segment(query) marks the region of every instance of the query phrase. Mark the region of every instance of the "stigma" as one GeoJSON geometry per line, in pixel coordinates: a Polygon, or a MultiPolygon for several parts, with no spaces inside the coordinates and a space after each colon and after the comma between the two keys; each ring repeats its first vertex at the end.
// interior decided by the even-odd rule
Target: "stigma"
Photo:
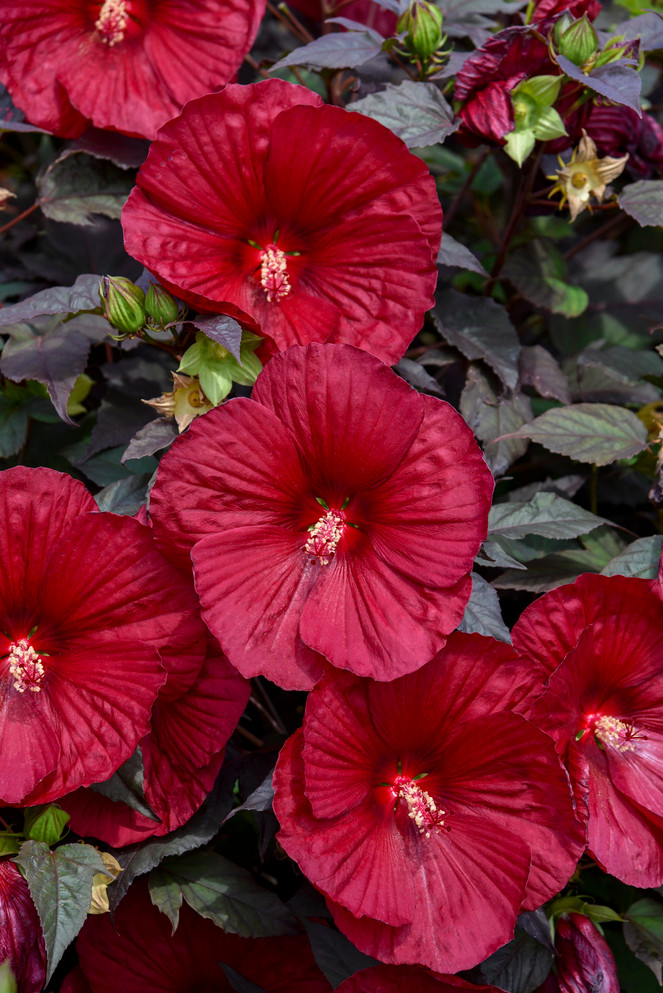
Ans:
{"type": "Polygon", "coordinates": [[[129,21],[128,0],[104,0],[95,27],[104,43],[111,47],[123,41],[129,21]]]}
{"type": "Polygon", "coordinates": [[[40,685],[45,673],[42,661],[38,653],[31,647],[25,638],[11,644],[8,656],[10,674],[14,679],[13,688],[22,694],[27,690],[37,693],[41,691],[40,685]]]}
{"type": "Polygon", "coordinates": [[[405,776],[398,775],[394,781],[392,789],[397,801],[403,801],[406,805],[409,817],[413,822],[419,833],[429,838],[433,832],[438,832],[442,830],[445,824],[444,817],[446,811],[438,807],[432,797],[414,781],[405,776]]]}
{"type": "Polygon", "coordinates": [[[645,737],[638,733],[632,722],[625,722],[617,718],[609,716],[602,716],[593,723],[593,731],[600,744],[605,747],[609,746],[621,752],[634,750],[634,739],[645,737]]]}
{"type": "Polygon", "coordinates": [[[261,252],[260,281],[269,303],[282,299],[291,293],[292,289],[289,280],[287,269],[287,258],[285,253],[273,244],[261,252]]]}
{"type": "Polygon", "coordinates": [[[345,524],[345,519],[340,513],[330,510],[320,518],[311,530],[304,551],[321,565],[328,565],[331,559],[335,555],[338,544],[342,536],[345,524]]]}

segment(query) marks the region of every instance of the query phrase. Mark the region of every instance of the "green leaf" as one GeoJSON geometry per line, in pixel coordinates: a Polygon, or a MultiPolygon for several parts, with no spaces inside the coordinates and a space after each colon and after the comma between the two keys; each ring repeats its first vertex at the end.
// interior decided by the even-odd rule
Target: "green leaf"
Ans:
{"type": "Polygon", "coordinates": [[[629,107],[641,118],[642,114],[639,102],[642,81],[637,71],[632,66],[615,63],[601,66],[586,74],[563,55],[557,55],[556,60],[564,73],[568,76],[611,102],[629,107]]]}
{"type": "Polygon", "coordinates": [[[569,282],[567,278],[567,267],[562,255],[549,239],[534,239],[525,248],[519,249],[511,255],[503,269],[502,273],[528,301],[551,312],[569,317],[576,317],[583,313],[588,306],[589,298],[585,290],[569,282]]]}
{"type": "Polygon", "coordinates": [[[641,180],[625,187],[618,195],[617,199],[620,207],[642,226],[663,226],[663,180],[641,180]]]}
{"type": "Polygon", "coordinates": [[[121,802],[131,809],[160,824],[162,820],[156,815],[145,798],[144,789],[144,767],[141,749],[138,745],[132,756],[124,762],[108,780],[89,786],[92,790],[116,802],[121,802]]]}
{"type": "Polygon", "coordinates": [[[656,578],[663,544],[663,536],[655,535],[638,539],[611,560],[601,571],[602,575],[610,576],[617,575],[650,579],[656,578]]]}
{"type": "Polygon", "coordinates": [[[327,68],[354,68],[372,59],[382,51],[383,39],[377,32],[367,29],[363,31],[353,31],[326,34],[310,43],[294,50],[275,64],[270,71],[280,70],[290,66],[305,66],[319,70],[327,68]]]}
{"type": "Polygon", "coordinates": [[[568,379],[553,356],[546,349],[539,345],[522,347],[520,355],[520,379],[522,384],[533,387],[543,398],[556,399],[566,404],[571,403],[571,391],[568,379]]]}
{"type": "Polygon", "coordinates": [[[110,483],[94,496],[99,510],[122,515],[134,516],[146,501],[146,493],[148,484],[151,477],[147,474],[134,475],[110,483]]]}
{"type": "Polygon", "coordinates": [[[482,442],[487,463],[496,476],[503,475],[511,464],[526,451],[528,443],[510,435],[531,418],[532,412],[530,399],[523,395],[516,395],[511,398],[498,397],[487,376],[476,366],[471,366],[469,370],[466,385],[461,395],[460,408],[462,415],[477,437],[482,442]]]}
{"type": "Polygon", "coordinates": [[[188,318],[188,322],[204,333],[207,337],[221,345],[231,353],[236,359],[240,359],[240,348],[242,337],[242,329],[240,324],[232,318],[226,315],[208,316],[199,315],[198,317],[188,318]]]}
{"type": "Polygon", "coordinates": [[[178,891],[190,907],[202,916],[212,921],[225,931],[247,937],[271,936],[297,933],[296,919],[274,894],[257,884],[249,872],[217,854],[207,852],[189,854],[177,859],[167,859],[150,877],[150,890],[153,901],[159,906],[177,906],[178,891]]]}
{"type": "Polygon", "coordinates": [[[411,148],[428,146],[441,143],[460,126],[460,119],[455,123],[453,110],[435,84],[406,80],[397,85],[387,83],[383,90],[364,97],[348,105],[347,110],[361,113],[377,121],[388,128],[411,148]]]}
{"type": "Polygon", "coordinates": [[[31,897],[36,907],[41,924],[46,949],[47,965],[46,984],[49,981],[65,950],[78,934],[86,918],[91,903],[93,875],[106,870],[98,852],[90,846],[83,844],[68,844],[51,851],[45,843],[29,840],[24,843],[15,861],[24,870],[31,897]]]}
{"type": "Polygon", "coordinates": [[[522,538],[532,534],[551,539],[563,540],[578,537],[608,522],[558,495],[551,492],[539,492],[529,502],[523,503],[509,502],[493,505],[489,513],[488,535],[491,539],[500,536],[512,539],[522,538]]]}
{"type": "Polygon", "coordinates": [[[345,980],[359,971],[378,964],[376,960],[369,957],[361,952],[343,935],[334,928],[305,918],[303,922],[317,965],[335,990],[345,980]]]}
{"type": "Polygon", "coordinates": [[[0,856],[4,856],[17,854],[24,839],[23,835],[9,830],[0,831],[0,856]]]}
{"type": "Polygon", "coordinates": [[[418,361],[406,358],[402,358],[397,364],[394,369],[404,380],[420,392],[425,393],[439,397],[444,397],[444,393],[437,380],[426,371],[421,361],[418,361]]]}
{"type": "Polygon", "coordinates": [[[644,898],[631,905],[625,915],[627,922],[624,927],[624,937],[629,947],[639,959],[645,963],[655,975],[659,985],[663,985],[663,902],[652,898],[644,898]]]}
{"type": "Polygon", "coordinates": [[[617,460],[630,458],[643,450],[647,444],[647,429],[635,414],[625,408],[601,404],[582,403],[549,410],[516,432],[512,436],[531,439],[548,450],[576,460],[601,466],[609,464],[617,460]]]}
{"type": "Polygon", "coordinates": [[[168,447],[178,436],[177,426],[174,419],[157,418],[138,430],[127,446],[121,458],[121,463],[125,464],[129,460],[143,458],[168,447]]]}
{"type": "Polygon", "coordinates": [[[437,294],[432,318],[439,332],[446,341],[461,352],[465,357],[472,360],[481,359],[489,365],[507,387],[515,389],[518,383],[518,362],[520,347],[518,336],[505,309],[493,300],[485,297],[473,297],[448,289],[437,294]]]}
{"type": "Polygon", "coordinates": [[[121,169],[109,161],[90,156],[81,151],[70,148],[51,164],[37,180],[41,208],[46,217],[52,220],[84,226],[93,225],[93,214],[101,214],[114,219],[119,219],[125,202],[134,184],[134,173],[121,169]]]}
{"type": "Polygon", "coordinates": [[[463,632],[479,634],[495,638],[511,644],[511,636],[509,630],[504,622],[497,593],[489,583],[476,573],[472,573],[472,593],[461,622],[458,629],[463,632]]]}
{"type": "Polygon", "coordinates": [[[515,993],[533,993],[544,981],[551,970],[554,956],[551,951],[520,928],[516,926],[514,939],[495,952],[479,966],[482,979],[486,982],[515,993]]]}
{"type": "Polygon", "coordinates": [[[99,294],[100,278],[97,274],[81,274],[71,287],[56,286],[39,292],[19,303],[3,307],[0,311],[0,328],[32,320],[35,317],[59,314],[72,314],[81,311],[94,310],[101,307],[99,294]]]}
{"type": "Polygon", "coordinates": [[[23,400],[18,401],[0,393],[0,458],[8,458],[19,452],[26,441],[28,425],[28,415],[23,400]]]}
{"type": "Polygon", "coordinates": [[[217,833],[223,819],[232,807],[233,801],[232,793],[224,788],[222,779],[215,787],[200,809],[185,825],[162,837],[127,846],[112,852],[124,870],[113,886],[111,900],[111,911],[115,910],[136,878],[150,871],[168,856],[175,856],[188,852],[208,843],[217,833]]]}
{"type": "Polygon", "coordinates": [[[24,832],[27,839],[42,842],[49,846],[55,845],[61,838],[65,828],[70,819],[70,815],[56,804],[49,804],[25,808],[24,817],[24,832]]]}
{"type": "Polygon", "coordinates": [[[444,230],[437,258],[437,264],[472,271],[484,276],[488,275],[482,264],[468,248],[457,241],[444,230]]]}

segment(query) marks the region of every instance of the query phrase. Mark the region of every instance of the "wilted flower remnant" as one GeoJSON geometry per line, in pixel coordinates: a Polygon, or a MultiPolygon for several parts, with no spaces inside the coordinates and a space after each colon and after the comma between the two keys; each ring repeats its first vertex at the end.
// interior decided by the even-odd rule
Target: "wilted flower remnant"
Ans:
{"type": "Polygon", "coordinates": [[[593,922],[584,914],[570,913],[557,920],[555,943],[555,948],[557,955],[556,970],[550,974],[538,993],[608,993],[620,993],[620,985],[613,955],[605,939],[593,922]]]}
{"type": "Polygon", "coordinates": [[[265,0],[119,0],[99,0],[89,3],[72,3],[67,0],[5,0],[0,7],[1,64],[13,100],[30,122],[65,137],[78,137],[89,125],[152,139],[158,129],[193,98],[220,87],[232,79],[253,42],[265,9],[265,0]]]}
{"type": "Polygon", "coordinates": [[[653,587],[643,579],[586,575],[547,594],[526,609],[512,631],[515,648],[549,672],[548,691],[527,711],[528,718],[552,736],[573,781],[578,815],[585,820],[589,852],[605,870],[630,885],[645,887],[663,884],[663,680],[663,603],[653,587]]]}
{"type": "Polygon", "coordinates": [[[16,982],[16,988],[22,993],[38,993],[42,990],[46,975],[46,965],[45,948],[38,914],[30,896],[28,885],[16,865],[8,859],[0,859],[0,964],[6,963],[16,982]]]}
{"type": "Polygon", "coordinates": [[[142,401],[155,409],[160,416],[175,419],[180,433],[186,429],[196,417],[212,409],[213,406],[205,396],[197,379],[174,372],[172,374],[174,390],[150,400],[142,401]]]}
{"type": "Polygon", "coordinates": [[[162,129],[138,175],[137,184],[122,213],[126,249],[177,295],[202,311],[227,313],[258,331],[273,351],[313,341],[345,342],[361,347],[389,363],[400,360],[432,304],[443,218],[434,181],[427,168],[389,129],[366,117],[324,104],[312,91],[275,79],[247,86],[229,85],[221,92],[190,102],[180,115],[162,129]]]}
{"type": "Polygon", "coordinates": [[[578,215],[587,208],[591,210],[590,197],[595,197],[598,202],[602,202],[607,184],[621,174],[629,157],[628,154],[620,158],[604,157],[599,160],[595,143],[583,129],[583,136],[569,163],[565,165],[560,157],[560,169],[548,178],[557,182],[548,196],[561,192],[560,210],[568,200],[571,221],[575,220],[578,215]]]}
{"type": "Polygon", "coordinates": [[[386,680],[420,667],[432,657],[460,621],[471,590],[470,567],[486,532],[493,480],[471,431],[452,407],[439,399],[419,394],[372,356],[349,345],[313,345],[292,348],[271,359],[258,379],[251,399],[234,399],[208,413],[175,442],[162,461],[151,496],[150,511],[159,548],[185,569],[191,560],[205,620],[229,658],[244,676],[263,674],[286,688],[311,688],[323,672],[325,658],[336,666],[386,680]]]}
{"type": "Polygon", "coordinates": [[[275,810],[281,826],[278,841],[325,897],[339,927],[362,951],[388,963],[424,965],[441,973],[469,968],[510,939],[520,908],[535,908],[555,894],[573,872],[583,845],[582,831],[574,819],[570,789],[550,739],[512,709],[540,678],[519,661],[512,647],[481,636],[454,633],[439,656],[422,668],[391,683],[380,683],[339,672],[328,672],[308,697],[303,725],[282,748],[274,776],[275,810]]]}

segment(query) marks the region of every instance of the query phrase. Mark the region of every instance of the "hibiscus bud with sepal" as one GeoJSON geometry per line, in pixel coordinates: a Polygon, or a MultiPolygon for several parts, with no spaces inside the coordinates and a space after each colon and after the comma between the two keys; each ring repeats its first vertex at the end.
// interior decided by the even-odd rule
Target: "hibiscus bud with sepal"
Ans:
{"type": "Polygon", "coordinates": [[[514,129],[505,136],[505,152],[521,166],[535,146],[536,140],[546,141],[566,135],[565,126],[559,114],[552,106],[557,99],[564,77],[553,75],[541,75],[525,80],[512,90],[511,97],[513,105],[514,129]]]}
{"type": "Polygon", "coordinates": [[[443,14],[436,5],[428,0],[414,0],[399,20],[397,26],[398,32],[406,31],[405,45],[410,52],[422,60],[429,60],[444,43],[446,38],[442,31],[443,14]]]}
{"type": "Polygon", "coordinates": [[[145,312],[160,328],[177,321],[179,314],[179,307],[174,297],[158,284],[151,282],[145,298],[145,312]]]}
{"type": "Polygon", "coordinates": [[[145,305],[145,292],[126,277],[103,276],[101,281],[99,291],[101,302],[105,309],[104,315],[117,330],[127,335],[133,334],[141,330],[145,323],[146,316],[145,305]]]}
{"type": "Polygon", "coordinates": [[[558,957],[557,964],[557,982],[560,993],[600,990],[604,993],[619,993],[620,987],[615,962],[609,946],[597,927],[586,915],[572,913],[560,919],[557,924],[555,945],[558,957]]]}
{"type": "Polygon", "coordinates": [[[586,15],[572,23],[562,35],[559,40],[559,53],[567,58],[578,67],[585,66],[598,50],[598,35],[586,15]]]}

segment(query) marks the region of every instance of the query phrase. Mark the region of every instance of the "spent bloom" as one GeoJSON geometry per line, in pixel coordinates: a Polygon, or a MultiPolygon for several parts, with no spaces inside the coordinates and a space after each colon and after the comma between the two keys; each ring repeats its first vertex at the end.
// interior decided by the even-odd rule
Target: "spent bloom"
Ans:
{"type": "Polygon", "coordinates": [[[561,192],[560,208],[568,201],[571,222],[575,220],[579,213],[591,206],[589,202],[593,196],[601,204],[608,183],[619,176],[623,171],[629,155],[618,158],[608,157],[598,158],[596,145],[583,129],[583,135],[569,162],[565,165],[560,157],[560,169],[553,175],[547,177],[556,182],[549,195],[561,192]]]}
{"type": "Polygon", "coordinates": [[[556,926],[555,949],[557,956],[556,971],[551,973],[538,993],[583,993],[593,991],[604,993],[620,993],[620,985],[613,955],[605,939],[596,926],[586,915],[571,913],[560,918],[556,926]]]}
{"type": "Polygon", "coordinates": [[[663,647],[663,605],[656,589],[643,579],[586,575],[545,595],[526,609],[512,631],[515,648],[545,669],[549,676],[547,690],[527,712],[528,718],[552,736],[571,777],[579,816],[586,822],[588,851],[605,870],[630,885],[645,887],[663,884],[663,829],[660,818],[663,807],[663,671],[660,664],[663,647]]]}
{"type": "Polygon", "coordinates": [[[443,973],[472,967],[511,938],[519,909],[537,907],[569,880],[582,847],[582,833],[574,820],[569,783],[549,738],[512,709],[538,682],[509,646],[481,636],[454,633],[443,651],[424,667],[388,684],[333,671],[325,675],[308,697],[303,725],[282,748],[274,775],[274,809],[280,824],[279,843],[326,898],[338,926],[362,951],[387,963],[423,965],[443,973]]]}
{"type": "Polygon", "coordinates": [[[197,420],[172,446],[161,462],[150,505],[155,537],[164,554],[186,569],[191,560],[206,623],[235,667],[245,676],[263,674],[285,688],[310,688],[321,675],[325,658],[336,666],[379,679],[390,679],[421,666],[436,653],[460,620],[471,591],[470,567],[486,532],[493,480],[471,431],[450,404],[416,392],[374,357],[349,345],[313,345],[292,348],[274,357],[259,376],[251,399],[233,399],[197,420]]]}
{"type": "Polygon", "coordinates": [[[186,579],[157,552],[150,529],[129,518],[98,512],[94,500],[81,483],[53,470],[16,467],[0,474],[1,555],[4,567],[0,576],[0,733],[4,756],[0,768],[0,802],[11,805],[47,803],[81,786],[105,780],[126,760],[149,729],[152,706],[168,675],[170,693],[194,678],[204,656],[204,639],[194,595],[186,579]]]}
{"type": "Polygon", "coordinates": [[[264,0],[140,0],[97,0],[88,4],[67,0],[4,0],[0,7],[0,53],[8,90],[30,122],[65,137],[78,137],[89,125],[152,139],[164,123],[177,114],[187,101],[218,88],[233,79],[255,37],[266,6],[264,0]]]}
{"type": "Polygon", "coordinates": [[[437,273],[435,261],[441,238],[442,216],[434,181],[427,168],[390,130],[364,116],[326,105],[310,90],[274,79],[247,86],[234,85],[188,104],[182,114],[162,129],[137,177],[137,184],[122,213],[126,250],[154,273],[164,285],[198,310],[227,313],[253,325],[275,351],[312,341],[346,342],[364,348],[389,363],[399,361],[432,305],[437,273]]]}

